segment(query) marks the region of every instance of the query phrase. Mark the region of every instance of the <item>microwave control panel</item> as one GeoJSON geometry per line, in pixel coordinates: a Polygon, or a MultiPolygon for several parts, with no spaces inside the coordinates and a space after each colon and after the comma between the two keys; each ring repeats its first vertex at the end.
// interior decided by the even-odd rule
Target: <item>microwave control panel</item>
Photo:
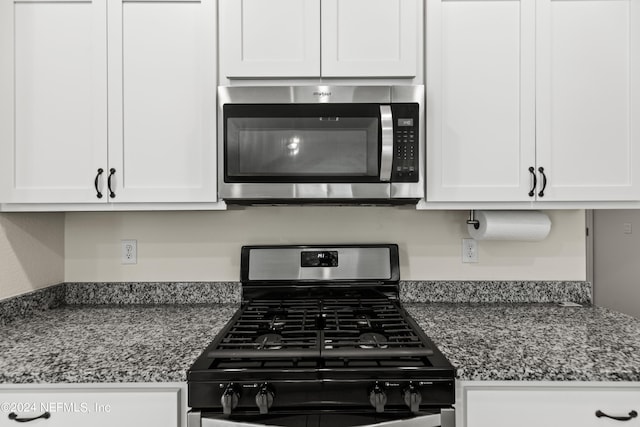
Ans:
{"type": "Polygon", "coordinates": [[[391,178],[391,182],[418,182],[419,178],[419,153],[418,140],[419,130],[418,126],[419,120],[419,109],[418,104],[391,104],[393,118],[394,148],[394,153],[391,178]]]}

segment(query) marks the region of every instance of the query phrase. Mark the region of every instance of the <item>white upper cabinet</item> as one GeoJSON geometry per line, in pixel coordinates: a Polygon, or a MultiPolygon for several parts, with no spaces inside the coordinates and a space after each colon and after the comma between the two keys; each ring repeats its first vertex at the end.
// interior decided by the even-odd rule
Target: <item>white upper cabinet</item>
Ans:
{"type": "Polygon", "coordinates": [[[14,0],[0,3],[0,124],[0,204],[55,204],[64,208],[65,204],[158,203],[216,202],[216,22],[215,0],[130,1],[80,0],[14,0]]]}
{"type": "Polygon", "coordinates": [[[535,0],[473,1],[441,0],[427,0],[427,7],[427,185],[427,201],[516,201],[528,200],[532,179],[527,167],[535,164],[535,78],[534,69],[535,53],[534,26],[535,0]]]}
{"type": "Polygon", "coordinates": [[[427,201],[483,201],[492,202],[549,201],[639,201],[640,195],[640,0],[519,0],[462,2],[453,0],[427,0],[427,201]]]}
{"type": "Polygon", "coordinates": [[[215,71],[215,9],[213,0],[175,0],[170,2],[162,1],[120,1],[111,3],[109,11],[109,99],[109,173],[114,170],[112,182],[113,195],[111,202],[207,202],[216,200],[215,99],[216,88],[215,71]]]}
{"type": "Polygon", "coordinates": [[[288,76],[309,77],[318,76],[320,71],[320,0],[219,0],[220,59],[222,75],[229,78],[240,77],[284,77],[288,76]]]}
{"type": "Polygon", "coordinates": [[[378,77],[415,77],[420,56],[419,49],[421,10],[418,0],[220,0],[219,6],[220,25],[220,74],[226,78],[257,78],[378,77]]]}
{"type": "Polygon", "coordinates": [[[537,5],[537,157],[538,167],[543,167],[548,179],[543,200],[640,200],[640,0],[538,0],[537,5]]]}
{"type": "Polygon", "coordinates": [[[415,77],[417,72],[418,52],[419,22],[422,18],[419,12],[418,2],[414,0],[322,0],[322,40],[321,47],[322,57],[321,76],[326,77],[376,77],[380,76],[397,77],[415,77]]]}
{"type": "Polygon", "coordinates": [[[107,153],[106,0],[68,1],[5,1],[0,7],[0,26],[3,30],[0,52],[2,96],[1,114],[4,126],[0,126],[0,192],[3,202],[25,203],[42,202],[105,202],[106,196],[99,200],[93,183],[101,168],[103,179],[107,153]]]}

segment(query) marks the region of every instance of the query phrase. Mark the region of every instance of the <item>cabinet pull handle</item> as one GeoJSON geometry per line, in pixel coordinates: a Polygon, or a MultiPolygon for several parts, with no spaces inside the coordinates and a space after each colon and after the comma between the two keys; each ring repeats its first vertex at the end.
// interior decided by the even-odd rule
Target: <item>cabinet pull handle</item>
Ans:
{"type": "Polygon", "coordinates": [[[534,197],[535,195],[535,189],[537,185],[537,178],[534,167],[529,167],[529,169],[528,169],[531,174],[533,178],[533,181],[531,189],[529,193],[528,192],[529,197],[534,197]]]}
{"type": "Polygon", "coordinates": [[[638,413],[634,410],[630,411],[628,415],[629,416],[611,416],[606,414],[600,410],[595,411],[595,416],[599,418],[604,417],[619,421],[628,421],[638,416],[638,413]]]}
{"type": "Polygon", "coordinates": [[[8,416],[9,419],[18,422],[28,422],[33,421],[39,419],[48,419],[52,416],[49,412],[45,412],[42,414],[36,417],[28,418],[18,418],[17,414],[13,412],[11,412],[8,416]]]}
{"type": "Polygon", "coordinates": [[[109,195],[110,198],[115,198],[116,196],[115,192],[112,190],[112,186],[111,181],[114,174],[115,174],[116,170],[115,168],[111,168],[110,171],[107,182],[108,185],[109,195]]]}
{"type": "Polygon", "coordinates": [[[99,178],[104,171],[101,167],[97,170],[97,174],[94,181],[94,186],[97,193],[96,195],[99,199],[103,197],[102,193],[101,192],[98,187],[98,184],[99,178]]]}
{"type": "Polygon", "coordinates": [[[543,167],[539,167],[538,171],[541,173],[543,179],[542,188],[540,192],[538,194],[539,197],[544,197],[544,192],[546,188],[547,184],[547,178],[545,172],[544,174],[544,169],[543,167]]]}

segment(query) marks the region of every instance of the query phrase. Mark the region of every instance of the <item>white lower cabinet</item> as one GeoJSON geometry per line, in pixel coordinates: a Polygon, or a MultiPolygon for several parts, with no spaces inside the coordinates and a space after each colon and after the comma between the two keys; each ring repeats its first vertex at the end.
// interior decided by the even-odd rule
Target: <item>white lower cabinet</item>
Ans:
{"type": "Polygon", "coordinates": [[[54,388],[37,386],[0,388],[0,427],[19,425],[29,419],[36,418],[29,425],[48,427],[77,427],[81,426],[104,427],[136,427],[140,426],[171,427],[184,426],[184,389],[180,386],[170,387],[130,387],[122,386],[105,388],[100,386],[90,387],[58,385],[54,388]]]}
{"type": "Polygon", "coordinates": [[[640,426],[640,384],[624,382],[616,383],[606,382],[602,383],[566,382],[463,382],[458,391],[457,406],[457,427],[542,427],[601,427],[622,425],[626,427],[640,426]]]}

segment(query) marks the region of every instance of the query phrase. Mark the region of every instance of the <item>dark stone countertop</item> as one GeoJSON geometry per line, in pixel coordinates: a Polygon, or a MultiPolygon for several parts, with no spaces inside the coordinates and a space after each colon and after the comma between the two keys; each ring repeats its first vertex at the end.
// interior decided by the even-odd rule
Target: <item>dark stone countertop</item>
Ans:
{"type": "Polygon", "coordinates": [[[0,383],[97,383],[146,382],[186,382],[186,371],[238,308],[237,304],[203,305],[193,304],[145,306],[141,305],[121,306],[65,306],[35,313],[0,327],[0,383]]]}
{"type": "MultiPolygon", "coordinates": [[[[236,310],[237,304],[206,305],[194,304],[147,306],[66,306],[40,312],[3,326],[0,330],[0,383],[185,382],[187,369],[236,310]]],[[[406,303],[405,307],[458,370],[458,377],[463,380],[525,380],[640,381],[640,320],[599,307],[561,307],[556,304],[523,303],[406,303]]]]}
{"type": "Polygon", "coordinates": [[[457,369],[458,378],[462,380],[484,380],[619,381],[640,381],[640,319],[595,306],[573,307],[562,307],[558,304],[526,303],[522,304],[506,303],[432,303],[428,304],[408,303],[404,306],[430,338],[457,369]]]}

